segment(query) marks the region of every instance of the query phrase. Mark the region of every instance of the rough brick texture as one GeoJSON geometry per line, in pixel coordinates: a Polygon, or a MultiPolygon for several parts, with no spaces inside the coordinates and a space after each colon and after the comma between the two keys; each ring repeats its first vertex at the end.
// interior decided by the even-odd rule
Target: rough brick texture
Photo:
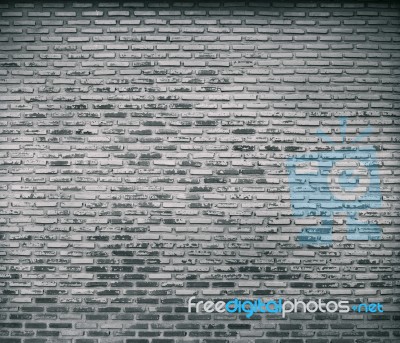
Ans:
{"type": "MultiPolygon", "coordinates": [[[[330,343],[396,342],[400,341],[398,273],[399,185],[399,9],[395,2],[229,2],[219,3],[161,2],[53,3],[8,1],[0,4],[0,239],[0,342],[5,343],[185,342],[330,343]],[[204,299],[255,298],[341,299],[384,303],[384,314],[294,314],[285,319],[272,315],[256,315],[247,320],[243,314],[187,313],[186,302],[192,294],[204,299]],[[357,160],[369,156],[375,151],[374,189],[362,202],[347,203],[357,195],[352,187],[342,190],[343,203],[331,203],[333,192],[288,167],[287,161],[299,155],[332,166],[340,153],[342,166],[357,166],[357,160]],[[347,116],[347,133],[341,136],[340,116],[347,116]],[[313,203],[305,195],[319,188],[319,200],[313,203]],[[351,141],[369,126],[369,134],[357,142],[351,141]],[[369,223],[379,229],[369,231],[369,223]]],[[[361,167],[356,185],[365,188],[367,176],[361,167]]]]}

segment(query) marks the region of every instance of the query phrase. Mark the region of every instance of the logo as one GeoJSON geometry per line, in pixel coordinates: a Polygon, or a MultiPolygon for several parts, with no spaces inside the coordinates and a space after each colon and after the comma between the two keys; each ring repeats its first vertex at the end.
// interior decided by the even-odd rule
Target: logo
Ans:
{"type": "MultiPolygon", "coordinates": [[[[306,225],[313,225],[318,222],[317,226],[303,227],[301,234],[295,239],[302,244],[332,245],[334,226],[343,224],[346,231],[347,240],[378,240],[382,237],[380,228],[372,222],[359,220],[359,212],[382,207],[380,187],[379,166],[375,147],[364,143],[365,139],[372,130],[371,126],[360,132],[356,138],[347,138],[347,119],[343,116],[340,120],[340,137],[328,135],[320,129],[317,133],[323,143],[327,143],[327,146],[315,147],[312,153],[293,156],[287,160],[286,165],[289,175],[289,183],[292,215],[298,223],[306,225]],[[342,217],[346,217],[343,222],[342,217]]],[[[340,228],[336,231],[341,232],[340,228]]]]}
{"type": "Polygon", "coordinates": [[[195,301],[195,296],[188,299],[188,312],[191,313],[194,307],[194,312],[198,313],[203,311],[207,313],[211,313],[215,312],[220,313],[246,313],[246,318],[250,318],[256,313],[281,313],[283,319],[287,313],[307,312],[312,313],[318,312],[325,313],[332,313],[336,312],[343,313],[347,313],[351,311],[362,313],[360,312],[371,313],[384,312],[382,304],[378,303],[363,303],[354,305],[350,307],[349,302],[344,300],[338,301],[331,300],[326,303],[321,299],[306,302],[295,299],[294,301],[280,299],[264,301],[260,299],[251,300],[247,299],[242,300],[237,298],[230,300],[226,302],[221,300],[216,302],[211,300],[203,301],[195,301]]]}

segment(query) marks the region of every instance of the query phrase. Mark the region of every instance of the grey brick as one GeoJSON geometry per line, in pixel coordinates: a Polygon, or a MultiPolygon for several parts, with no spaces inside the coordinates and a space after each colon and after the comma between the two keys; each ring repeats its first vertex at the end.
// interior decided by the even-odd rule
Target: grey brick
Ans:
{"type": "MultiPolygon", "coordinates": [[[[272,343],[398,342],[398,270],[399,180],[399,68],[398,5],[391,1],[375,2],[155,2],[5,2],[0,5],[0,271],[0,341],[25,343],[176,342],[265,342],[272,343]],[[187,313],[186,300],[193,295],[200,299],[263,298],[339,298],[353,301],[383,302],[385,314],[297,313],[282,321],[280,317],[258,314],[246,321],[244,314],[187,313]],[[341,179],[339,172],[319,171],[316,166],[349,168],[376,151],[373,190],[360,204],[351,188],[343,194],[343,204],[331,203],[333,191],[321,182],[327,178],[341,179]],[[331,223],[334,233],[329,248],[315,243],[315,234],[324,238],[331,223]],[[287,164],[291,157],[306,157],[301,170],[290,171],[287,164]],[[356,223],[355,218],[378,225],[383,234],[377,241],[365,223],[356,223]],[[340,117],[347,116],[347,133],[342,139],[340,117]],[[347,236],[354,231],[365,234],[363,239],[353,240],[347,236]],[[353,139],[369,127],[369,133],[354,144],[353,139]],[[329,216],[337,208],[352,215],[329,216]]],[[[363,170],[345,183],[348,187],[360,176],[360,192],[369,188],[363,170]]]]}

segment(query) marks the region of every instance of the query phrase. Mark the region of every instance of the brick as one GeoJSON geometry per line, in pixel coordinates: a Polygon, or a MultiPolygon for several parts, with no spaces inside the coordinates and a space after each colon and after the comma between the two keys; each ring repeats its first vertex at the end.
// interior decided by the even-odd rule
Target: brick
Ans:
{"type": "Polygon", "coordinates": [[[397,328],[398,243],[399,161],[398,6],[393,2],[178,2],[93,2],[47,3],[18,1],[0,4],[0,246],[1,342],[63,342],[67,343],[201,341],[207,343],[246,341],[265,342],[395,342],[399,335],[397,328]],[[382,301],[386,314],[292,313],[284,322],[279,316],[256,314],[249,320],[242,314],[187,313],[186,302],[191,295],[199,298],[340,298],[353,301],[382,301]],[[341,131],[340,117],[347,116],[346,134],[341,131]],[[370,132],[353,142],[365,128],[370,132]],[[361,201],[356,200],[362,192],[368,192],[361,201]],[[291,170],[297,158],[301,165],[291,170]]]}

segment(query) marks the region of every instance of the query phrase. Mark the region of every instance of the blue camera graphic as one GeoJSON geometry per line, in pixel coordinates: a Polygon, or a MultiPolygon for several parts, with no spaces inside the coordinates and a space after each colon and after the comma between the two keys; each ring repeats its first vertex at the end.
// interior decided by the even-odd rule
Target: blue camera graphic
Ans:
{"type": "Polygon", "coordinates": [[[375,147],[371,145],[357,144],[371,131],[369,127],[352,140],[346,139],[346,118],[341,117],[340,122],[341,143],[336,143],[320,130],[317,134],[330,144],[329,149],[323,149],[316,152],[293,156],[286,161],[286,167],[289,173],[289,184],[292,215],[297,225],[306,225],[295,239],[301,244],[326,245],[332,245],[334,233],[345,234],[348,241],[357,240],[379,240],[381,236],[381,229],[374,223],[359,220],[359,212],[380,208],[382,204],[379,173],[379,163],[375,147]]]}

